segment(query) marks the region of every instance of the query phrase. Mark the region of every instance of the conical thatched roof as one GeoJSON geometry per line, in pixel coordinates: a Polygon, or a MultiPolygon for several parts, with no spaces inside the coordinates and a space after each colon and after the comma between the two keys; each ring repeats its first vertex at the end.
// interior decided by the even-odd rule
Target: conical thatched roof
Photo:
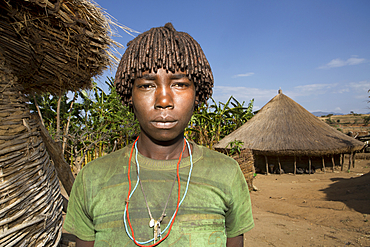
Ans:
{"type": "Polygon", "coordinates": [[[5,58],[7,67],[18,77],[26,93],[35,92],[47,92],[58,94],[68,90],[76,90],[91,86],[91,78],[102,73],[104,69],[119,61],[111,50],[120,45],[112,40],[110,26],[112,22],[109,17],[100,7],[90,0],[22,0],[12,1],[0,0],[0,55],[5,58]]]}
{"type": "Polygon", "coordinates": [[[363,143],[331,127],[310,113],[297,103],[285,95],[279,89],[279,94],[271,100],[250,120],[242,126],[221,140],[214,148],[226,148],[229,143],[238,140],[244,142],[243,148],[252,149],[256,154],[269,155],[294,155],[301,156],[305,155],[314,156],[319,156],[331,154],[347,153],[360,150],[363,146],[363,143]]]}

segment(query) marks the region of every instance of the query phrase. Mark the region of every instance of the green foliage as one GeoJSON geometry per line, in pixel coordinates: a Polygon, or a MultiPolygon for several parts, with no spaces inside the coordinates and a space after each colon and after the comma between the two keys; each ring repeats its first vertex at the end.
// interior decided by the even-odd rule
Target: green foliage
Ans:
{"type": "Polygon", "coordinates": [[[366,127],[369,123],[370,121],[370,116],[363,116],[362,119],[363,117],[363,122],[366,127]]]}
{"type": "Polygon", "coordinates": [[[90,130],[90,132],[98,133],[98,135],[105,135],[103,143],[108,144],[109,148],[105,152],[110,152],[113,148],[112,144],[116,143],[119,147],[123,147],[132,142],[139,132],[139,123],[134,119],[134,115],[127,107],[122,104],[114,86],[113,78],[108,78],[108,81],[104,82],[109,86],[109,93],[107,94],[99,87],[95,83],[90,93],[93,95],[89,95],[87,91],[82,91],[80,95],[83,100],[84,111],[84,118],[85,120],[83,124],[85,128],[90,130]]]}
{"type": "MultiPolygon", "coordinates": [[[[61,135],[57,135],[57,113],[58,101],[59,97],[52,95],[49,93],[45,93],[40,95],[35,95],[29,98],[30,102],[30,108],[32,112],[37,112],[35,101],[35,98],[41,112],[45,126],[48,130],[52,137],[57,141],[62,141],[61,135]]],[[[74,119],[73,120],[78,122],[79,115],[81,110],[75,102],[75,108],[69,109],[71,104],[76,100],[76,96],[72,99],[68,99],[67,95],[62,95],[60,102],[60,114],[61,126],[66,126],[69,117],[74,119]]]]}
{"type": "MultiPolygon", "coordinates": [[[[105,154],[123,147],[134,140],[139,132],[139,125],[130,109],[122,104],[119,97],[116,92],[112,78],[108,78],[107,84],[109,88],[108,95],[94,82],[91,90],[84,90],[77,92],[72,100],[68,99],[67,95],[62,95],[60,102],[60,122],[61,129],[57,130],[57,107],[59,97],[48,94],[40,95],[35,96],[45,124],[51,135],[55,141],[62,142],[64,155],[67,161],[72,167],[76,166],[78,170],[86,163],[105,154]]],[[[36,112],[36,104],[32,97],[30,97],[30,108],[36,112]]]]}
{"type": "MultiPolygon", "coordinates": [[[[79,170],[82,166],[92,160],[123,147],[132,142],[140,132],[139,125],[130,109],[122,104],[119,97],[116,92],[112,77],[105,82],[108,86],[109,92],[105,93],[94,81],[92,89],[75,92],[73,99],[71,99],[65,95],[59,97],[48,94],[39,95],[35,95],[36,103],[33,97],[30,97],[30,108],[37,113],[36,102],[39,108],[44,122],[52,137],[58,142],[62,143],[64,155],[67,162],[71,164],[71,168],[79,170]],[[60,118],[60,129],[57,128],[57,119],[60,118]],[[57,113],[58,99],[60,112],[59,117],[57,113]]],[[[226,103],[221,102],[217,103],[212,99],[212,104],[208,105],[202,104],[195,110],[188,127],[185,131],[187,138],[212,149],[214,144],[227,135],[238,128],[246,122],[252,117],[253,100],[251,100],[248,106],[244,106],[245,102],[239,103],[232,95],[226,103]]],[[[238,140],[231,144],[232,152],[240,152],[240,148],[243,143],[238,140]]]]}
{"type": "Polygon", "coordinates": [[[354,111],[350,111],[350,114],[354,116],[361,116],[362,114],[355,113],[354,111]]]}
{"type": "Polygon", "coordinates": [[[329,118],[325,120],[327,124],[333,124],[334,122],[333,121],[329,116],[329,118]]]}
{"type": "Polygon", "coordinates": [[[186,134],[187,138],[192,140],[197,143],[208,147],[212,149],[214,144],[241,126],[253,116],[252,110],[253,106],[253,98],[247,107],[244,106],[245,102],[239,103],[232,95],[226,103],[219,102],[218,105],[212,97],[211,99],[214,104],[208,105],[202,104],[195,111],[190,121],[189,126],[186,130],[186,134]]]}
{"type": "Polygon", "coordinates": [[[243,145],[245,143],[239,140],[234,140],[234,141],[227,143],[229,144],[225,147],[228,148],[229,146],[230,150],[228,154],[231,156],[235,154],[240,154],[241,152],[241,148],[243,145]]]}

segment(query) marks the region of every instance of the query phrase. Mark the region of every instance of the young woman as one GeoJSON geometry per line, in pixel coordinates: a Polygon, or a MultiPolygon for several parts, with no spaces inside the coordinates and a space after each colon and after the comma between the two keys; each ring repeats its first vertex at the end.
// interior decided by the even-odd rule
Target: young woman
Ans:
{"type": "Polygon", "coordinates": [[[213,78],[210,66],[199,44],[187,33],[177,32],[169,22],[164,27],[154,28],[140,35],[130,42],[117,70],[115,81],[117,90],[121,96],[123,103],[131,106],[140,124],[141,131],[137,140],[131,145],[93,161],[83,168],[77,177],[70,198],[64,228],[77,236],[77,246],[205,246],[209,245],[224,246],[243,246],[243,234],[254,227],[248,188],[246,182],[237,162],[224,155],[188,141],[184,138],[184,130],[188,123],[197,104],[206,101],[212,93],[213,78]]]}

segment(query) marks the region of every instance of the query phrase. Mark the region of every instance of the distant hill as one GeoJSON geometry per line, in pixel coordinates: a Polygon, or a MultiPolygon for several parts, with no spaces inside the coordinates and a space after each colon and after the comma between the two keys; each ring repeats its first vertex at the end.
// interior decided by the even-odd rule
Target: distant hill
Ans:
{"type": "Polygon", "coordinates": [[[317,112],[311,112],[312,114],[318,117],[325,116],[329,114],[336,115],[346,115],[342,113],[328,112],[323,112],[319,111],[317,112]]]}
{"type": "MultiPolygon", "coordinates": [[[[314,115],[318,117],[330,115],[329,114],[335,115],[333,116],[338,115],[351,115],[351,113],[341,113],[329,112],[325,112],[319,111],[317,112],[310,112],[314,115]]],[[[366,113],[361,113],[358,115],[365,115],[370,114],[370,112],[366,113]]]]}
{"type": "Polygon", "coordinates": [[[354,113],[356,114],[348,114],[334,115],[327,117],[317,117],[321,120],[338,130],[341,131],[346,134],[350,132],[362,134],[360,135],[368,135],[370,132],[370,125],[369,120],[370,114],[358,114],[354,113]]]}

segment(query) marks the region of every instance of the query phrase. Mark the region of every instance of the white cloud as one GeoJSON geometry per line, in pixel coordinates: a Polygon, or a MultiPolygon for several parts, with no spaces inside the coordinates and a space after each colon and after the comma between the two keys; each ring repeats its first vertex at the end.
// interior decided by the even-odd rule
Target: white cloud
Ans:
{"type": "Polygon", "coordinates": [[[246,106],[253,98],[255,100],[253,109],[256,110],[260,108],[259,106],[267,103],[272,98],[278,94],[278,90],[270,90],[254,88],[243,87],[221,86],[215,86],[213,90],[214,92],[212,97],[217,102],[221,102],[225,103],[232,95],[236,99],[241,103],[244,101],[246,106]]]}
{"type": "MultiPolygon", "coordinates": [[[[247,104],[251,99],[255,99],[255,104],[254,109],[259,109],[258,105],[264,105],[275,96],[278,94],[278,90],[270,89],[264,89],[244,87],[220,86],[215,86],[213,92],[214,90],[213,98],[217,101],[226,102],[231,95],[235,98],[240,102],[245,101],[247,104]]],[[[293,99],[304,96],[316,95],[329,93],[333,93],[335,87],[337,87],[337,84],[308,84],[308,85],[295,86],[292,90],[283,91],[284,94],[293,99]]]]}
{"type": "Polygon", "coordinates": [[[303,96],[312,95],[329,94],[327,93],[341,94],[345,93],[356,92],[357,96],[359,95],[368,94],[368,90],[370,89],[370,81],[362,81],[358,82],[353,82],[345,84],[334,83],[330,84],[314,84],[302,85],[294,87],[294,90],[290,92],[291,97],[303,96]]]}
{"type": "Polygon", "coordinates": [[[250,73],[240,74],[234,75],[233,78],[240,77],[246,77],[254,75],[254,72],[248,72],[250,73]]]}
{"type": "MultiPolygon", "coordinates": [[[[299,103],[308,110],[316,109],[315,111],[349,112],[349,106],[353,110],[355,105],[361,105],[366,103],[370,94],[368,91],[370,88],[370,81],[358,81],[360,82],[321,84],[313,84],[301,85],[290,88],[283,89],[283,93],[294,100],[299,103]]],[[[277,89],[266,89],[247,87],[219,86],[215,86],[213,97],[216,102],[221,102],[225,103],[231,95],[241,103],[245,100],[245,106],[249,103],[251,99],[254,99],[254,104],[253,111],[258,110],[279,93],[277,89]]],[[[359,109],[355,112],[360,112],[364,110],[359,109]]]]}
{"type": "Polygon", "coordinates": [[[339,58],[331,60],[330,62],[325,65],[318,68],[319,69],[328,69],[337,67],[341,67],[351,65],[355,65],[360,64],[365,62],[367,60],[364,58],[359,58],[355,56],[352,56],[352,57],[346,60],[343,60],[339,58]]]}
{"type": "Polygon", "coordinates": [[[349,87],[353,89],[354,90],[361,92],[365,92],[367,93],[370,88],[370,81],[361,81],[359,82],[353,82],[349,83],[349,87]]]}
{"type": "Polygon", "coordinates": [[[336,84],[310,84],[306,85],[303,85],[294,87],[294,92],[292,93],[296,96],[305,96],[313,94],[325,94],[329,88],[330,89],[334,88],[338,85],[336,84]]]}
{"type": "Polygon", "coordinates": [[[336,93],[340,93],[338,94],[346,93],[350,92],[350,89],[348,88],[341,88],[343,89],[339,89],[334,92],[336,93]]]}
{"type": "Polygon", "coordinates": [[[277,94],[277,90],[267,90],[255,88],[242,87],[222,86],[215,86],[214,89],[214,93],[220,96],[221,95],[229,95],[227,96],[233,95],[237,100],[239,95],[242,98],[251,98],[249,99],[256,98],[264,98],[273,96],[277,94]]]}
{"type": "Polygon", "coordinates": [[[362,58],[361,58],[351,57],[353,58],[349,58],[347,61],[347,64],[350,65],[355,65],[360,64],[364,62],[365,62],[366,59],[362,58]]]}
{"type": "Polygon", "coordinates": [[[370,81],[362,81],[358,82],[352,82],[347,85],[348,89],[353,92],[353,96],[356,100],[357,99],[367,100],[369,96],[369,92],[368,91],[370,88],[370,81]]]}

